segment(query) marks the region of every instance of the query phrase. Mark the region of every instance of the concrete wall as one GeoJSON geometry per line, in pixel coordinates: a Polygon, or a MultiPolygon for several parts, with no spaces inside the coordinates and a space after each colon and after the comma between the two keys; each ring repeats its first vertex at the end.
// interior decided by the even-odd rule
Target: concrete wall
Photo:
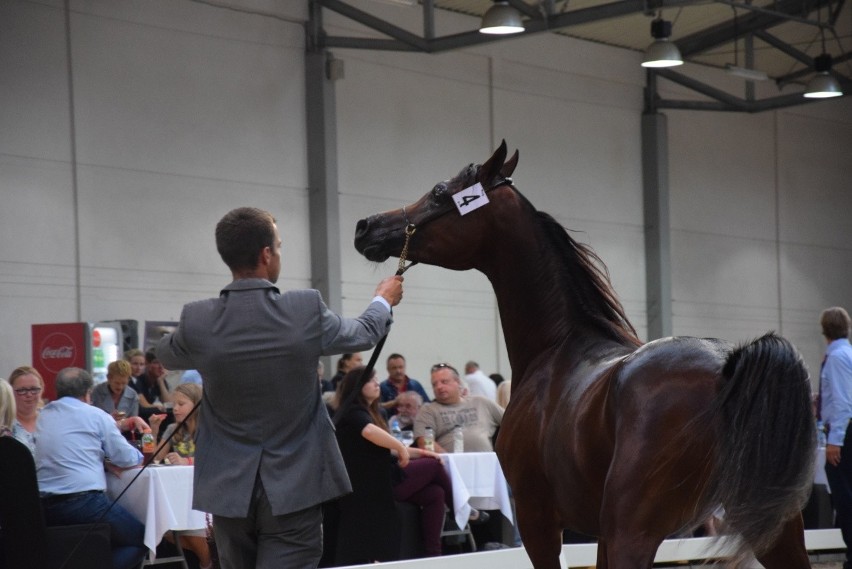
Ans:
{"type": "MultiPolygon", "coordinates": [[[[235,11],[190,1],[72,0],[68,29],[61,0],[1,0],[0,5],[0,275],[0,376],[29,361],[31,323],[130,318],[141,320],[176,320],[183,302],[216,294],[230,278],[213,245],[212,228],[226,210],[239,205],[263,206],[277,215],[285,244],[281,288],[308,286],[310,279],[303,57],[306,2],[232,1],[235,11]]],[[[637,53],[546,34],[437,55],[335,50],[345,64],[345,78],[336,83],[344,314],[356,315],[372,295],[377,280],[395,270],[393,260],[377,267],[361,258],[351,246],[355,221],[363,216],[411,202],[470,162],[483,162],[503,138],[522,155],[514,180],[527,197],[599,251],[635,327],[646,334],[640,131],[644,77],[637,53]]],[[[813,369],[821,358],[818,311],[834,303],[852,307],[852,258],[848,156],[852,155],[852,103],[847,99],[754,115],[669,111],[674,333],[744,340],[774,328],[796,341],[813,369]]],[[[385,350],[407,355],[410,375],[426,381],[432,362],[478,360],[486,373],[509,373],[493,295],[484,276],[420,266],[408,273],[405,299],[385,350]]],[[[417,30],[420,10],[364,0],[359,5],[417,30]]],[[[471,19],[440,12],[438,34],[470,29],[471,19]]],[[[331,33],[364,34],[353,23],[326,13],[326,25],[331,33]]]]}

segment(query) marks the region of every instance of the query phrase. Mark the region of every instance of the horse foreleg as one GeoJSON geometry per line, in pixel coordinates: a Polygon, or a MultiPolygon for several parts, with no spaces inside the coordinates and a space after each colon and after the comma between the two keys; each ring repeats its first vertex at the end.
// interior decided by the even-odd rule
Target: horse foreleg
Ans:
{"type": "Polygon", "coordinates": [[[770,549],[756,558],[766,569],[807,569],[811,567],[810,561],[805,547],[803,521],[801,515],[797,515],[784,524],[781,532],[770,549]]]}
{"type": "Polygon", "coordinates": [[[562,544],[562,529],[557,519],[556,512],[552,506],[535,502],[531,503],[520,498],[516,494],[516,509],[518,528],[526,551],[535,569],[559,569],[562,544]]]}

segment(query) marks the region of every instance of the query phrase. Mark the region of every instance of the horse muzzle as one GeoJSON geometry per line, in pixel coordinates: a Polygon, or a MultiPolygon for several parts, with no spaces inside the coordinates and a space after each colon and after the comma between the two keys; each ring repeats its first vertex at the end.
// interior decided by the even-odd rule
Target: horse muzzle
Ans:
{"type": "Polygon", "coordinates": [[[391,255],[387,248],[392,239],[388,239],[381,230],[375,216],[359,220],[356,225],[354,244],[357,251],[370,261],[377,262],[383,262],[388,259],[391,255]]]}

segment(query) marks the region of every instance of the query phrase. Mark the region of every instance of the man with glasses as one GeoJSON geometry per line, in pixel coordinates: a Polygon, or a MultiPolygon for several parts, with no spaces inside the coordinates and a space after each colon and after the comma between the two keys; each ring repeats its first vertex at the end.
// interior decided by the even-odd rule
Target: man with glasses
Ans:
{"type": "Polygon", "coordinates": [[[493,451],[492,439],[502,420],[503,410],[494,402],[479,396],[464,396],[460,375],[454,367],[444,362],[431,367],[431,379],[434,395],[434,401],[423,406],[415,419],[414,434],[417,445],[422,449],[425,445],[424,436],[427,427],[432,427],[435,439],[435,452],[444,453],[452,452],[454,427],[460,425],[464,438],[464,452],[488,452],[493,451]]]}

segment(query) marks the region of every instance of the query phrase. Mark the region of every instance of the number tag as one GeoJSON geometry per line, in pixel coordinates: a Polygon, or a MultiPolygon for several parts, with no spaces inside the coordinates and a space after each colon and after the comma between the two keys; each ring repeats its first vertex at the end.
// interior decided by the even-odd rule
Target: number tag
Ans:
{"type": "Polygon", "coordinates": [[[456,193],[452,196],[459,212],[463,216],[489,203],[488,198],[481,184],[479,183],[474,185],[456,193]]]}

